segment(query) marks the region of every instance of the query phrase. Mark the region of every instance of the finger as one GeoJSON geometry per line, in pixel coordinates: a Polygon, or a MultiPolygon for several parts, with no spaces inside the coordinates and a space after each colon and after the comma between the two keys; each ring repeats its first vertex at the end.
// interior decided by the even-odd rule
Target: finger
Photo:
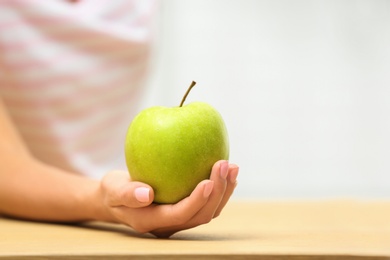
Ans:
{"type": "Polygon", "coordinates": [[[112,207],[116,207],[123,206],[127,207],[134,208],[144,207],[152,203],[154,198],[154,193],[152,188],[148,185],[144,183],[131,181],[128,173],[121,171],[114,171],[109,174],[104,180],[104,182],[109,194],[109,205],[112,207]]]}
{"type": "Polygon", "coordinates": [[[159,212],[157,213],[162,217],[156,227],[160,227],[178,225],[185,223],[191,219],[207,202],[211,193],[214,188],[214,182],[209,180],[205,180],[200,182],[191,194],[187,197],[175,204],[171,205],[162,205],[158,208],[159,212]]]}
{"type": "Polygon", "coordinates": [[[211,221],[225,193],[229,166],[228,161],[224,160],[217,161],[213,166],[210,177],[210,180],[214,182],[214,186],[209,198],[207,202],[201,210],[186,224],[185,228],[191,228],[196,226],[207,223],[211,221]]]}
{"type": "Polygon", "coordinates": [[[157,236],[167,237],[179,231],[192,228],[210,222],[219,206],[225,193],[226,186],[228,174],[228,170],[229,166],[227,161],[222,160],[214,164],[211,174],[210,178],[214,183],[214,187],[209,199],[208,200],[206,205],[191,219],[187,221],[182,224],[176,226],[172,226],[168,228],[160,228],[151,232],[157,236]]]}
{"type": "Polygon", "coordinates": [[[122,186],[118,193],[119,202],[120,206],[123,206],[133,208],[146,207],[144,206],[150,205],[153,201],[154,195],[153,190],[149,185],[139,182],[128,182],[127,184],[122,186]]]}
{"type": "Polygon", "coordinates": [[[198,184],[190,196],[182,200],[176,204],[171,204],[159,205],[153,204],[148,207],[137,210],[133,210],[129,213],[125,208],[121,208],[119,213],[122,219],[136,230],[142,233],[149,232],[158,228],[177,226],[181,225],[189,221],[207,202],[214,186],[214,182],[210,180],[204,180],[198,184]]]}
{"type": "Polygon", "coordinates": [[[221,160],[214,164],[211,174],[210,179],[214,181],[215,185],[213,191],[210,196],[210,198],[206,206],[202,210],[196,217],[202,222],[206,223],[210,221],[213,217],[218,207],[221,202],[226,190],[227,184],[227,180],[229,168],[229,163],[225,160],[221,160]]]}
{"type": "Polygon", "coordinates": [[[214,218],[220,215],[220,214],[222,210],[225,206],[233,193],[237,185],[237,177],[239,172],[239,168],[238,166],[234,164],[230,164],[229,167],[229,171],[227,179],[227,185],[224,196],[223,197],[214,215],[214,218]]]}

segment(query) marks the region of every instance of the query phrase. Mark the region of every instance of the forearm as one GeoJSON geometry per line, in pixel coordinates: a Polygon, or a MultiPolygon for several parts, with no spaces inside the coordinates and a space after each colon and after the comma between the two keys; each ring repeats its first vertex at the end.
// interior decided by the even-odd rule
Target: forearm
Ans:
{"type": "MultiPolygon", "coordinates": [[[[15,154],[14,158],[8,158],[7,163],[0,166],[0,213],[22,218],[47,221],[73,221],[96,220],[110,220],[104,211],[99,196],[99,182],[94,180],[66,172],[60,169],[47,165],[28,157],[19,158],[15,154]]],[[[4,156],[0,161],[4,161],[4,156]]]]}
{"type": "Polygon", "coordinates": [[[6,110],[0,98],[0,213],[17,217],[37,220],[58,221],[105,220],[110,220],[106,213],[104,212],[101,199],[99,182],[80,176],[62,170],[43,163],[35,159],[29,152],[6,110]]]}

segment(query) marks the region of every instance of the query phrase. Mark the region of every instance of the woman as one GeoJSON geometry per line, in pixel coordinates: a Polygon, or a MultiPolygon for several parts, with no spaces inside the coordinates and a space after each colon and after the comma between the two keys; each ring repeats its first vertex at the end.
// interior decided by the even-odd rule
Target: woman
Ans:
{"type": "Polygon", "coordinates": [[[199,183],[190,196],[173,205],[157,205],[152,203],[154,196],[153,190],[148,184],[132,181],[127,172],[115,170],[123,161],[123,138],[128,125],[135,113],[136,106],[147,71],[153,27],[152,18],[157,8],[153,1],[91,1],[49,1],[5,0],[0,5],[0,214],[41,221],[72,222],[95,220],[127,224],[139,232],[150,232],[159,237],[168,237],[176,232],[206,223],[220,214],[236,186],[238,167],[225,161],[215,162],[210,178],[199,183]]]}

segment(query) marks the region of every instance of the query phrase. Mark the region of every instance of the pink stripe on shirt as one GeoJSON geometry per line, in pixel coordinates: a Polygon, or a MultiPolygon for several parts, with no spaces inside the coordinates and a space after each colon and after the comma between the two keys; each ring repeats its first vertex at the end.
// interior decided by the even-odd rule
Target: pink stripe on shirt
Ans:
{"type": "Polygon", "coordinates": [[[98,2],[81,2],[76,5],[65,4],[62,0],[43,2],[23,0],[3,1],[0,11],[0,70],[8,72],[0,74],[0,94],[10,114],[26,143],[37,158],[55,166],[96,177],[104,173],[123,152],[123,140],[128,125],[137,110],[135,109],[148,67],[153,11],[155,7],[153,1],[144,0],[127,2],[127,0],[99,1],[99,10],[94,8],[80,16],[82,8],[92,7],[98,2]],[[124,12],[113,15],[119,7],[124,12]]]}

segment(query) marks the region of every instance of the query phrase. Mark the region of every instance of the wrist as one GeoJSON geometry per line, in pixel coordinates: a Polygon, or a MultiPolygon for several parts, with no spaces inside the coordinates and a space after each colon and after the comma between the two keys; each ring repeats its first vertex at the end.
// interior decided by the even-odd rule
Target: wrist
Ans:
{"type": "Polygon", "coordinates": [[[108,222],[117,222],[117,221],[111,213],[109,209],[109,208],[105,202],[104,189],[103,191],[101,181],[94,181],[94,184],[90,186],[93,187],[92,193],[92,198],[90,204],[91,206],[92,204],[92,209],[90,214],[91,216],[91,220],[101,221],[108,222]]]}

